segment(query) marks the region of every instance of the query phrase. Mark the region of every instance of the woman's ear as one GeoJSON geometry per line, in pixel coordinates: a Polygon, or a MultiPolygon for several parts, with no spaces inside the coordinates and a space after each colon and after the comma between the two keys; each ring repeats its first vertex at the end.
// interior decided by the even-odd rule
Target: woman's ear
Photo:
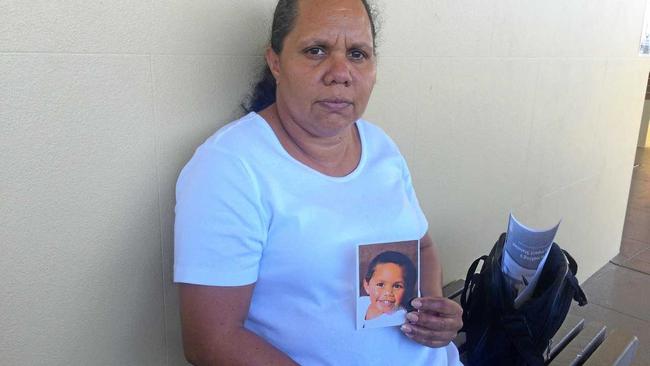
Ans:
{"type": "Polygon", "coordinates": [[[268,47],[265,54],[265,57],[267,64],[273,75],[276,80],[277,85],[278,81],[280,74],[280,59],[278,54],[270,47],[268,47]]]}

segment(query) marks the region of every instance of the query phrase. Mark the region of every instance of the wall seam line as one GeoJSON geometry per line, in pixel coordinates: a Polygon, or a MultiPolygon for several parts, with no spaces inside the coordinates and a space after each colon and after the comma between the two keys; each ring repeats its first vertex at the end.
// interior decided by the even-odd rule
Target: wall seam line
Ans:
{"type": "Polygon", "coordinates": [[[155,79],[153,69],[153,56],[149,53],[149,65],[150,85],[151,103],[154,132],[154,164],[156,180],[158,215],[158,226],[159,244],[161,264],[161,273],[162,309],[163,320],[162,324],[163,328],[163,332],[162,337],[165,365],[169,365],[169,352],[168,337],[167,310],[165,284],[165,261],[163,237],[163,221],[162,214],[161,193],[160,184],[161,186],[159,160],[159,144],[160,140],[159,132],[158,117],[155,94],[155,79]]]}
{"type": "MultiPolygon", "coordinates": [[[[523,185],[524,189],[521,189],[519,203],[520,207],[523,207],[527,205],[527,193],[532,193],[526,190],[528,186],[531,157],[531,149],[534,129],[535,127],[535,120],[537,108],[537,98],[540,86],[542,69],[543,64],[538,60],[535,61],[535,69],[534,86],[531,105],[530,105],[528,126],[528,136],[525,153],[523,169],[524,169],[523,176],[523,185]]],[[[533,205],[534,201],[529,204],[533,205]]],[[[532,196],[536,196],[534,193],[532,196]]]]}

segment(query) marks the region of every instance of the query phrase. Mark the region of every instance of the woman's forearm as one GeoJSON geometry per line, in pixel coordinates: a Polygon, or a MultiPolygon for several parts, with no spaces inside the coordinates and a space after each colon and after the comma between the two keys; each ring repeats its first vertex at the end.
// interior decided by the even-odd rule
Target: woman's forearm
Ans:
{"type": "Polygon", "coordinates": [[[437,249],[428,233],[420,240],[420,248],[421,274],[420,278],[421,282],[421,291],[423,296],[427,296],[442,297],[442,270],[437,249]]]}
{"type": "Polygon", "coordinates": [[[179,289],[184,352],[187,360],[194,365],[296,365],[289,357],[255,334],[244,328],[244,324],[248,311],[254,285],[250,285],[235,287],[223,287],[180,284],[179,289]]]}
{"type": "Polygon", "coordinates": [[[286,355],[255,334],[243,328],[223,334],[223,339],[215,340],[215,344],[207,347],[196,347],[186,344],[184,348],[186,358],[191,364],[196,366],[219,365],[297,365],[297,364],[286,355]]]}

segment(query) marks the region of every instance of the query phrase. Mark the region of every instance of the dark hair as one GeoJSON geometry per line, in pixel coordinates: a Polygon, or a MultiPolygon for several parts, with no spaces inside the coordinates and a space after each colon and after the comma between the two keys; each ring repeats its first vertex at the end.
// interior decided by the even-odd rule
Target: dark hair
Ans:
{"type": "MultiPolygon", "coordinates": [[[[282,50],[284,40],[294,27],[298,14],[298,4],[299,0],[279,0],[275,9],[272,24],[270,44],[271,48],[275,53],[280,54],[282,50]]],[[[275,102],[276,98],[276,81],[268,65],[265,65],[262,72],[251,93],[241,105],[245,112],[258,112],[262,110],[275,102]]],[[[375,12],[370,6],[367,0],[360,0],[364,6],[370,20],[371,32],[373,40],[373,47],[376,46],[376,35],[375,12]]]]}
{"type": "Polygon", "coordinates": [[[405,308],[410,308],[410,300],[416,295],[416,291],[415,287],[417,278],[417,271],[413,263],[405,254],[394,251],[385,251],[374,257],[369,264],[368,269],[364,278],[366,282],[369,282],[373,276],[378,264],[392,263],[401,267],[404,275],[405,288],[405,292],[400,305],[405,308]]]}

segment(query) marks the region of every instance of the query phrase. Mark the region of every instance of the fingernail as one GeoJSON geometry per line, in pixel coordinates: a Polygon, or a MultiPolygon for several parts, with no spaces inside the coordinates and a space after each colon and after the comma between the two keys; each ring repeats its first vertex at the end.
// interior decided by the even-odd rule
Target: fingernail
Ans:
{"type": "Polygon", "coordinates": [[[413,307],[419,309],[422,305],[421,301],[417,299],[416,299],[411,302],[411,303],[413,307]]]}
{"type": "Polygon", "coordinates": [[[412,332],[412,328],[410,326],[406,325],[402,325],[401,328],[402,331],[406,333],[410,333],[412,332]]]}
{"type": "Polygon", "coordinates": [[[414,322],[414,323],[418,321],[418,315],[414,313],[408,313],[406,316],[406,317],[409,321],[414,322]]]}

